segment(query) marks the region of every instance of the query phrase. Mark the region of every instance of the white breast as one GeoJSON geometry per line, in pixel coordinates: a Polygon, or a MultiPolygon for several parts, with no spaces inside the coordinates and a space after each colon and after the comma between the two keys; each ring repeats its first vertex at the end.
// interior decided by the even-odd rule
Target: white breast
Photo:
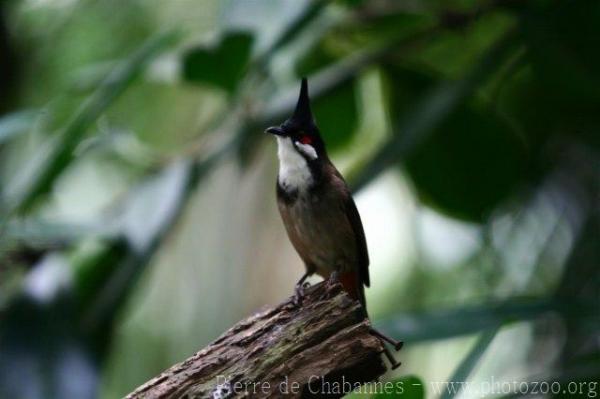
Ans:
{"type": "Polygon", "coordinates": [[[287,191],[292,191],[297,190],[302,191],[307,189],[313,184],[313,178],[307,162],[305,158],[297,152],[290,138],[286,137],[277,137],[279,165],[279,176],[278,174],[279,184],[287,191]]]}

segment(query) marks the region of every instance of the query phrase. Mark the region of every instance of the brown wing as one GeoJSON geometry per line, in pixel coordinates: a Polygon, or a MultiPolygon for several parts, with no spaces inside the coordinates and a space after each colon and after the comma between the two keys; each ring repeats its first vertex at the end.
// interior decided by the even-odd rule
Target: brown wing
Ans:
{"type": "Polygon", "coordinates": [[[368,287],[370,286],[369,269],[368,271],[369,261],[368,252],[364,230],[362,224],[361,219],[352,196],[349,193],[345,205],[347,217],[352,227],[356,241],[356,245],[358,253],[358,258],[359,276],[363,284],[368,287]]]}
{"type": "Polygon", "coordinates": [[[369,258],[365,235],[361,219],[349,189],[343,177],[335,167],[330,162],[328,167],[332,168],[333,174],[343,186],[347,194],[344,200],[344,205],[346,216],[352,228],[356,242],[358,262],[358,273],[362,284],[368,287],[370,286],[370,280],[368,267],[369,265],[369,258]]]}

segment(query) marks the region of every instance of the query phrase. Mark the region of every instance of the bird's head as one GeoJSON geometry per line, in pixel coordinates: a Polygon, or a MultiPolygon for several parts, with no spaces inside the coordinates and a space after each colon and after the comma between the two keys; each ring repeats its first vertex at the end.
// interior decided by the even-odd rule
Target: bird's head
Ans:
{"type": "Polygon", "coordinates": [[[303,157],[309,161],[315,161],[321,158],[325,153],[325,146],[311,111],[307,80],[303,77],[299,96],[295,110],[292,116],[279,126],[269,127],[264,131],[277,136],[280,145],[290,146],[303,157]]]}

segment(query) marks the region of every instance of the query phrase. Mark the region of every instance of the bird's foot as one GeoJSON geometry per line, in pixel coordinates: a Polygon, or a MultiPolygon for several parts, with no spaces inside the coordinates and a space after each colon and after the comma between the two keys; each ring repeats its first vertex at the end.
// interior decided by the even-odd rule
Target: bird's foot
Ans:
{"type": "Polygon", "coordinates": [[[332,288],[336,285],[340,283],[340,281],[339,272],[336,270],[335,269],[329,276],[326,282],[326,286],[327,290],[333,289],[332,288]]]}
{"type": "Polygon", "coordinates": [[[295,287],[294,294],[292,302],[297,307],[301,306],[305,295],[305,290],[310,287],[311,284],[308,282],[304,282],[300,283],[297,283],[295,287]]]}
{"type": "Polygon", "coordinates": [[[290,302],[293,306],[298,307],[302,304],[302,301],[305,295],[305,289],[309,288],[311,284],[305,281],[313,272],[308,270],[300,279],[295,285],[294,294],[291,299],[290,302]]]}

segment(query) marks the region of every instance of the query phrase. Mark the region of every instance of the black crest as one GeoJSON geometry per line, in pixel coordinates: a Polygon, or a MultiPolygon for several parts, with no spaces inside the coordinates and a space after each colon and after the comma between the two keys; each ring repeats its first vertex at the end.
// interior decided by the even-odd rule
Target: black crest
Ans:
{"type": "Polygon", "coordinates": [[[308,83],[306,78],[302,78],[300,91],[295,110],[291,118],[290,118],[284,123],[285,127],[292,128],[310,133],[317,133],[318,131],[311,109],[308,88],[308,83]]]}

